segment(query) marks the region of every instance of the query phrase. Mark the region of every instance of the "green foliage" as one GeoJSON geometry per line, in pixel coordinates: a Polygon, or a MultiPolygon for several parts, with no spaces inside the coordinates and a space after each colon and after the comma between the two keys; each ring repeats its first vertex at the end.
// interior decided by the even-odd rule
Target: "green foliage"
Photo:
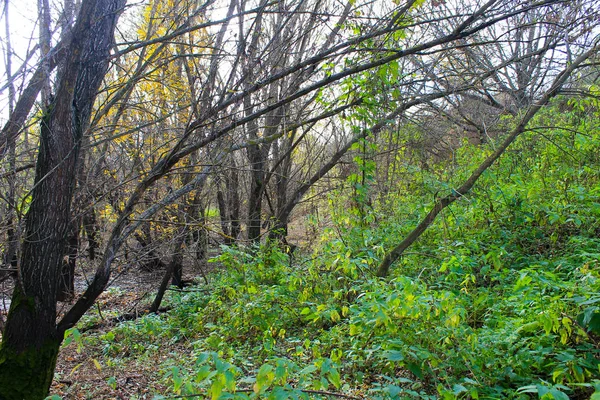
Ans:
{"type": "Polygon", "coordinates": [[[273,242],[254,249],[224,247],[217,261],[222,267],[207,290],[171,294],[172,311],[122,325],[101,337],[107,359],[118,364],[124,355],[142,357],[159,352],[157,342],[182,345],[185,351],[169,355],[159,366],[161,381],[168,391],[164,396],[200,394],[211,399],[291,398],[298,399],[318,398],[316,391],[332,391],[378,399],[407,398],[440,399],[526,398],[563,399],[573,396],[599,397],[600,333],[600,225],[599,120],[587,116],[590,105],[572,103],[570,112],[557,113],[550,109],[539,115],[537,123],[556,128],[526,133],[495,167],[486,172],[474,190],[451,206],[395,266],[390,281],[377,280],[372,273],[388,249],[411,230],[430,208],[433,201],[459,185],[493,148],[493,143],[483,147],[466,145],[458,150],[455,158],[435,174],[404,163],[403,178],[383,197],[376,192],[377,166],[372,156],[378,149],[367,140],[357,145],[355,162],[358,172],[347,180],[347,186],[330,197],[331,227],[323,232],[321,243],[310,257],[291,267],[288,255],[273,242]]]}

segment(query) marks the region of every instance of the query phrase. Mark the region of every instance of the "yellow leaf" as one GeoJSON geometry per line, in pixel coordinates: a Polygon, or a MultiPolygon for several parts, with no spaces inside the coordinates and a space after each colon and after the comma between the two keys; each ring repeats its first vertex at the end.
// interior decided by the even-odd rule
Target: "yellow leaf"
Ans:
{"type": "Polygon", "coordinates": [[[96,359],[92,359],[93,363],[97,370],[101,371],[102,370],[102,366],[101,365],[96,359]]]}
{"type": "Polygon", "coordinates": [[[78,369],[82,366],[82,363],[81,363],[79,364],[78,364],[71,370],[70,375],[73,375],[77,370],[78,369]]]}

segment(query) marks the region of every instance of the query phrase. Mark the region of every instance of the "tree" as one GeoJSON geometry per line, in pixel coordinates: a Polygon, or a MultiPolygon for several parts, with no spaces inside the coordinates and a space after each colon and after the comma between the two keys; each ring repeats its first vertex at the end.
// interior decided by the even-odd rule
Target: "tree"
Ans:
{"type": "MultiPolygon", "coordinates": [[[[279,197],[270,206],[276,228],[284,231],[293,210],[314,184],[327,175],[358,141],[385,130],[413,108],[474,89],[499,68],[498,62],[450,88],[422,83],[427,80],[423,63],[407,63],[409,59],[462,48],[464,40],[491,26],[538,7],[561,3],[557,0],[536,3],[493,0],[472,3],[468,10],[442,19],[447,28],[437,36],[427,29],[441,23],[433,14],[420,18],[422,4],[414,0],[373,9],[370,2],[338,2],[298,0],[282,3],[231,1],[225,18],[211,18],[212,2],[194,6],[186,2],[151,2],[144,10],[143,28],[110,53],[114,25],[125,0],[85,0],[71,32],[47,55],[49,69],[58,64],[56,96],[42,119],[40,148],[21,258],[21,269],[0,354],[0,395],[7,398],[42,397],[48,390],[59,345],[66,330],[73,327],[107,287],[113,266],[130,239],[137,237],[147,244],[153,229],[168,232],[160,240],[175,239],[163,248],[171,248],[170,261],[153,309],[157,309],[171,274],[182,265],[182,248],[194,224],[201,221],[205,190],[229,182],[227,197],[217,189],[216,200],[225,214],[224,233],[237,238],[242,188],[248,183],[249,239],[260,238],[263,199],[276,191],[279,197]],[[56,322],[56,298],[60,265],[66,253],[65,233],[75,213],[72,201],[79,165],[86,173],[91,195],[81,208],[109,206],[106,241],[92,281],[60,321],[56,322]],[[89,131],[89,164],[82,163],[80,150],[85,132],[89,131]],[[242,180],[243,161],[247,155],[249,172],[242,180]],[[323,128],[320,138],[313,135],[314,127],[323,128]],[[115,67],[106,75],[110,57],[115,67]],[[233,24],[237,35],[227,33],[233,24]],[[307,157],[298,157],[300,147],[307,157]],[[16,370],[18,385],[13,384],[16,370]]],[[[15,137],[32,96],[36,97],[42,87],[32,81],[16,104],[0,145],[15,137]]],[[[167,259],[164,254],[156,252],[156,259],[167,259]]]]}
{"type": "Polygon", "coordinates": [[[556,78],[548,90],[535,102],[529,107],[517,125],[490,156],[479,166],[473,172],[461,186],[452,190],[450,194],[437,200],[431,210],[407,236],[384,257],[376,272],[377,276],[382,277],[388,276],[392,263],[402,256],[403,252],[415,242],[435,220],[439,213],[458,199],[466,195],[473,187],[484,172],[495,163],[509,147],[527,128],[529,123],[540,109],[559,93],[561,88],[577,68],[591,57],[597,53],[600,47],[596,45],[571,62],[556,78]]]}
{"type": "Polygon", "coordinates": [[[125,0],[90,0],[83,2],[69,42],[69,53],[64,62],[55,97],[46,110],[40,124],[40,148],[36,168],[35,186],[31,194],[32,199],[26,217],[26,225],[19,273],[0,349],[0,397],[7,399],[40,399],[46,395],[51,383],[58,350],[65,332],[56,326],[56,300],[58,289],[58,279],[66,246],[65,239],[71,215],[70,208],[74,190],[75,174],[81,140],[89,121],[96,93],[108,67],[110,51],[113,45],[113,33],[118,16],[125,4],[125,0]]]}

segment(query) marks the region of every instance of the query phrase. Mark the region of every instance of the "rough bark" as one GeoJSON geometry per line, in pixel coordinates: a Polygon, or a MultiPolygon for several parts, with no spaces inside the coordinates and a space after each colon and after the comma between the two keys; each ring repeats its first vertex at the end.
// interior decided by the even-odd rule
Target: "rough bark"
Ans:
{"type": "MultiPolygon", "coordinates": [[[[5,269],[0,275],[1,277],[9,269],[11,273],[16,272],[18,263],[17,254],[19,236],[17,226],[18,222],[16,216],[15,204],[16,198],[16,181],[17,177],[16,158],[16,147],[15,138],[7,138],[8,164],[8,169],[9,175],[6,176],[8,185],[8,189],[6,195],[6,206],[5,219],[4,223],[6,227],[6,249],[3,255],[2,263],[5,269]]],[[[12,72],[12,63],[11,59],[12,49],[10,34],[9,17],[9,2],[6,0],[4,11],[6,43],[6,52],[7,54],[5,68],[8,81],[8,102],[9,114],[13,114],[15,99],[15,88],[10,79],[12,72]]]]}
{"type": "Polygon", "coordinates": [[[68,301],[73,298],[75,292],[74,288],[75,270],[79,248],[79,235],[80,231],[78,222],[80,218],[76,218],[75,222],[71,221],[67,230],[67,238],[66,251],[63,259],[57,297],[57,301],[68,301]]]}
{"type": "Polygon", "coordinates": [[[46,111],[40,125],[40,145],[36,169],[35,185],[31,193],[32,201],[26,217],[26,225],[18,281],[14,291],[0,350],[0,398],[8,400],[41,399],[47,394],[52,379],[59,347],[65,333],[56,327],[56,302],[60,272],[65,251],[67,227],[71,218],[70,208],[74,190],[79,149],[83,130],[89,120],[96,93],[108,67],[110,49],[113,45],[113,33],[118,14],[125,4],[125,0],[89,0],[83,2],[72,36],[62,72],[58,78],[58,87],[55,98],[46,111]]]}
{"type": "Polygon", "coordinates": [[[88,256],[91,261],[95,260],[96,256],[97,249],[99,248],[99,244],[97,236],[98,229],[95,210],[92,205],[89,210],[84,213],[83,218],[83,227],[85,231],[88,244],[88,256]]]}

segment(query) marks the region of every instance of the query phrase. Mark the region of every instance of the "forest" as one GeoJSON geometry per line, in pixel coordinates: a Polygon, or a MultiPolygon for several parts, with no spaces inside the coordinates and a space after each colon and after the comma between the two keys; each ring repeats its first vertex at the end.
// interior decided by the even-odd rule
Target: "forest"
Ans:
{"type": "Polygon", "coordinates": [[[600,3],[591,0],[6,0],[2,9],[0,111],[0,400],[119,399],[600,399],[600,3]]]}

